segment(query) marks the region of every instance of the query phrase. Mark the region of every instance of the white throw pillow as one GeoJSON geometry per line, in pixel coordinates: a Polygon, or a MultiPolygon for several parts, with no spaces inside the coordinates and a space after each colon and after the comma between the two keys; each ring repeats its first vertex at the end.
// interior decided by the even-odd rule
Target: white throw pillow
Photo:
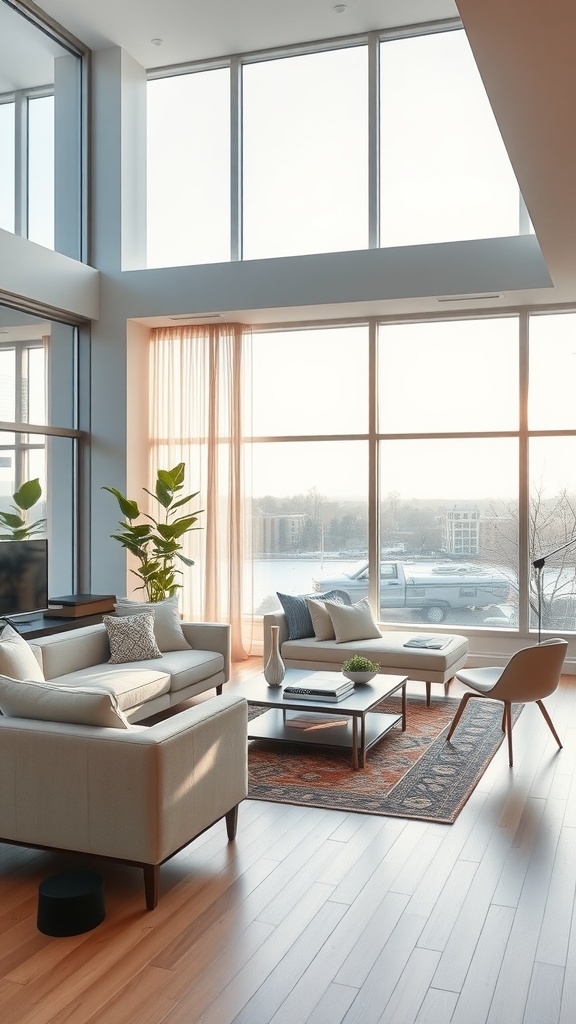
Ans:
{"type": "Polygon", "coordinates": [[[328,601],[315,598],[306,598],[306,602],[312,622],[316,640],[320,641],[335,640],[335,635],[334,628],[328,608],[329,606],[346,604],[342,599],[335,597],[328,601]]]}
{"type": "Polygon", "coordinates": [[[114,606],[117,616],[131,616],[140,612],[152,612],[154,616],[154,632],[157,644],[161,652],[167,652],[179,650],[188,650],[192,648],[187,640],[181,627],[178,605],[178,594],[172,597],[156,603],[146,603],[126,598],[120,598],[114,606]]]}
{"type": "Polygon", "coordinates": [[[351,641],[381,638],[382,634],[374,622],[368,600],[364,599],[351,606],[331,604],[327,603],[326,608],[331,618],[334,629],[336,642],[343,643],[351,641]]]}
{"type": "Polygon", "coordinates": [[[18,680],[29,680],[44,681],[44,675],[40,666],[29,645],[11,625],[7,624],[0,635],[0,674],[18,680]]]}
{"type": "Polygon", "coordinates": [[[119,618],[112,616],[103,616],[103,622],[107,631],[111,654],[108,663],[117,664],[147,660],[161,657],[161,652],[157,646],[154,634],[154,617],[152,613],[145,613],[119,618]]]}
{"type": "Polygon", "coordinates": [[[54,722],[124,729],[130,729],[130,724],[119,708],[116,695],[102,687],[85,688],[77,687],[64,687],[44,681],[27,681],[10,679],[0,674],[0,709],[5,716],[54,722]]]}

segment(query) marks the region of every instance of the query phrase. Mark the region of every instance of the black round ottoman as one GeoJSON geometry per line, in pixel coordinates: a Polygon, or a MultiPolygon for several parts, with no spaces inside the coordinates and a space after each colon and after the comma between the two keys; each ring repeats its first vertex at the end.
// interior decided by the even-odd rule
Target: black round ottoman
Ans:
{"type": "Polygon", "coordinates": [[[91,930],[101,923],[105,918],[103,878],[99,874],[88,871],[77,870],[54,875],[41,882],[39,889],[37,924],[38,931],[48,935],[60,937],[76,935],[91,930]]]}

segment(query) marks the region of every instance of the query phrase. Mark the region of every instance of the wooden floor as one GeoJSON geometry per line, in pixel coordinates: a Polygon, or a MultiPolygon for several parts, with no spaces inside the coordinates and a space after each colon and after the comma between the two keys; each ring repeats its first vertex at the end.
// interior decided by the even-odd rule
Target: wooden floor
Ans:
{"type": "Polygon", "coordinates": [[[0,846],[0,1024],[229,1024],[485,1024],[572,1024],[576,1019],[576,927],[572,928],[576,882],[576,679],[565,677],[558,692],[546,702],[565,746],[559,753],[537,708],[528,705],[514,729],[515,769],[509,770],[503,745],[455,824],[446,826],[250,801],[241,805],[237,842],[227,845],[224,823],[216,826],[161,869],[161,901],[154,913],[145,911],[141,873],[134,869],[0,846]],[[43,877],[71,866],[94,867],[104,875],[107,913],[104,923],[88,934],[70,938],[49,938],[36,930],[37,887],[43,877]]]}

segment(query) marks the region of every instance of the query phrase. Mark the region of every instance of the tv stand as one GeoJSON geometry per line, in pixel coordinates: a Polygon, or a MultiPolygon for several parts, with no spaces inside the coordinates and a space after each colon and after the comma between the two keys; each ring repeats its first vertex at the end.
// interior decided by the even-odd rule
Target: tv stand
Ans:
{"type": "Polygon", "coordinates": [[[9,622],[25,640],[29,640],[39,637],[79,628],[90,625],[102,623],[102,613],[70,618],[50,616],[45,615],[43,609],[39,611],[22,615],[10,616],[3,620],[9,622]]]}

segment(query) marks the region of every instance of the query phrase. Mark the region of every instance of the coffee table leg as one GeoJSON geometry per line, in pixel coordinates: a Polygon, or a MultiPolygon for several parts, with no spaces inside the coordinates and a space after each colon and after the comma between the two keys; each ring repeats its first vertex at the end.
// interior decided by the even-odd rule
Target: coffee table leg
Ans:
{"type": "Polygon", "coordinates": [[[361,717],[361,730],[360,753],[360,767],[364,768],[366,764],[366,716],[364,713],[361,717]]]}
{"type": "MultiPolygon", "coordinates": [[[[354,770],[358,770],[359,765],[358,750],[358,719],[356,715],[352,715],[352,762],[354,770]]],[[[364,751],[361,752],[364,756],[364,751]]]]}
{"type": "Polygon", "coordinates": [[[407,719],[407,703],[406,682],[402,686],[402,731],[406,731],[407,719]]]}

